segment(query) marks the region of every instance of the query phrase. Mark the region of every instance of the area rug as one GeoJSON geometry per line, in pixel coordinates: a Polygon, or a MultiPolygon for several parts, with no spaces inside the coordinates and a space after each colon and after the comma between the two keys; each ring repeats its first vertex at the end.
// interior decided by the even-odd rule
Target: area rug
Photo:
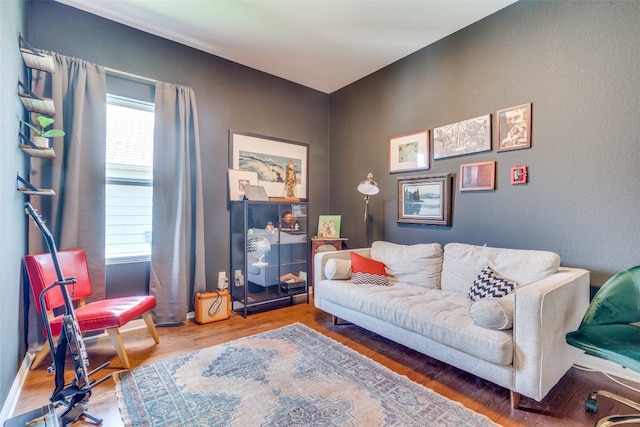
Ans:
{"type": "Polygon", "coordinates": [[[115,374],[116,394],[124,424],[128,426],[419,426],[496,426],[488,418],[399,375],[337,342],[299,323],[211,347],[115,374]]]}

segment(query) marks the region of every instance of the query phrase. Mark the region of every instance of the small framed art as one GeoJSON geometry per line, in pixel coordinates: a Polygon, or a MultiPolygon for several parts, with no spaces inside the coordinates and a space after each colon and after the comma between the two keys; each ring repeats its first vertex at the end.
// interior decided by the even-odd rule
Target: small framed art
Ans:
{"type": "Polygon", "coordinates": [[[334,238],[340,238],[341,216],[339,215],[320,215],[318,223],[318,231],[317,236],[321,238],[331,239],[334,238]]]}
{"type": "Polygon", "coordinates": [[[496,111],[497,112],[498,132],[498,144],[497,151],[517,150],[531,147],[531,116],[532,104],[528,103],[496,111]]]}
{"type": "Polygon", "coordinates": [[[416,133],[393,137],[389,139],[389,172],[391,173],[429,168],[429,131],[427,130],[416,133]]]}
{"type": "Polygon", "coordinates": [[[434,225],[442,225],[447,226],[451,225],[451,198],[453,174],[431,174],[430,175],[414,176],[398,179],[398,223],[434,225]]]}
{"type": "Polygon", "coordinates": [[[515,185],[520,184],[526,184],[528,181],[528,166],[516,166],[511,168],[511,184],[515,185]]]}
{"type": "Polygon", "coordinates": [[[495,190],[496,162],[494,161],[488,161],[466,164],[462,164],[460,167],[460,180],[459,187],[460,191],[470,191],[495,190]]]}
{"type": "Polygon", "coordinates": [[[245,194],[244,185],[258,185],[258,174],[253,171],[247,171],[230,169],[228,170],[229,190],[229,200],[233,201],[238,200],[243,200],[245,194]]]}

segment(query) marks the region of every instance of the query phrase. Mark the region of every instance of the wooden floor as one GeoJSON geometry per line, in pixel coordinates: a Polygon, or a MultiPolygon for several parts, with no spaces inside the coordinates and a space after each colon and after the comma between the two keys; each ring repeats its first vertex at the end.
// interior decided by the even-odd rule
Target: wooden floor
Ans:
{"type": "MultiPolygon", "coordinates": [[[[540,403],[522,396],[519,410],[510,409],[509,391],[383,338],[353,325],[333,325],[330,315],[315,309],[311,303],[296,305],[262,313],[254,314],[245,319],[235,314],[228,320],[200,326],[189,321],[184,326],[159,328],[160,344],[155,345],[145,328],[126,332],[122,336],[132,365],[134,367],[169,357],[297,322],[304,324],[378,362],[394,371],[443,395],[456,401],[504,426],[591,426],[599,418],[609,414],[634,412],[625,406],[604,398],[599,399],[600,412],[596,415],[584,411],[584,400],[591,391],[602,389],[621,394],[638,402],[638,394],[621,387],[599,373],[591,373],[572,368],[540,403]]],[[[40,367],[28,374],[15,414],[24,413],[48,404],[54,386],[54,377],[45,370],[51,363],[48,357],[40,367]]],[[[95,387],[89,402],[89,412],[104,419],[103,426],[122,426],[112,379],[95,387]]],[[[108,338],[106,336],[86,342],[92,368],[110,360],[112,365],[99,374],[121,370],[119,361],[108,338]]],[[[78,420],[73,426],[92,425],[78,420]]]]}

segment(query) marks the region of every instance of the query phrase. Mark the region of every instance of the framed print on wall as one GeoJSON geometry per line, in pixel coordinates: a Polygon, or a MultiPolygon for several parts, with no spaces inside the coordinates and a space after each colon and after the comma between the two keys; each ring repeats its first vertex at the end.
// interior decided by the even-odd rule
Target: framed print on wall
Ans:
{"type": "Polygon", "coordinates": [[[451,226],[451,216],[452,174],[429,174],[431,175],[413,176],[398,179],[398,223],[451,226]]]}
{"type": "Polygon", "coordinates": [[[511,168],[511,184],[513,185],[526,184],[528,181],[528,166],[516,166],[511,168]]]}
{"type": "Polygon", "coordinates": [[[531,147],[531,118],[532,104],[528,103],[508,108],[497,111],[498,133],[498,144],[497,151],[517,150],[531,147]]]}
{"type": "Polygon", "coordinates": [[[491,151],[491,114],[486,115],[451,124],[434,128],[433,130],[434,160],[486,151],[491,151]]]}
{"type": "Polygon", "coordinates": [[[259,185],[264,187],[269,197],[284,197],[286,188],[285,182],[288,166],[292,165],[295,175],[295,183],[294,187],[295,196],[300,199],[308,199],[308,144],[254,134],[230,131],[229,165],[230,169],[257,173],[259,185]]]}
{"type": "Polygon", "coordinates": [[[466,164],[462,164],[460,167],[460,182],[459,187],[460,191],[470,191],[495,190],[496,161],[489,161],[466,164]]]}
{"type": "Polygon", "coordinates": [[[393,137],[389,139],[389,173],[422,169],[427,169],[430,167],[429,162],[429,131],[427,130],[416,133],[393,137]]]}

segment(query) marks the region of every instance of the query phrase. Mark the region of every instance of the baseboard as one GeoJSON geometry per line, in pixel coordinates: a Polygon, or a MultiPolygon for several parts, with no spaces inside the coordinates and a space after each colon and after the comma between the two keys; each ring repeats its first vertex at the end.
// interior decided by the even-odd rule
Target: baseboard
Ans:
{"type": "Polygon", "coordinates": [[[7,397],[2,408],[2,412],[0,412],[0,425],[3,425],[6,420],[12,417],[18,402],[24,383],[26,380],[31,365],[32,359],[28,352],[25,356],[7,397]]]}
{"type": "Polygon", "coordinates": [[[610,361],[601,358],[586,354],[583,354],[574,365],[588,369],[604,373],[620,379],[640,384],[640,373],[632,370],[610,361]]]}

